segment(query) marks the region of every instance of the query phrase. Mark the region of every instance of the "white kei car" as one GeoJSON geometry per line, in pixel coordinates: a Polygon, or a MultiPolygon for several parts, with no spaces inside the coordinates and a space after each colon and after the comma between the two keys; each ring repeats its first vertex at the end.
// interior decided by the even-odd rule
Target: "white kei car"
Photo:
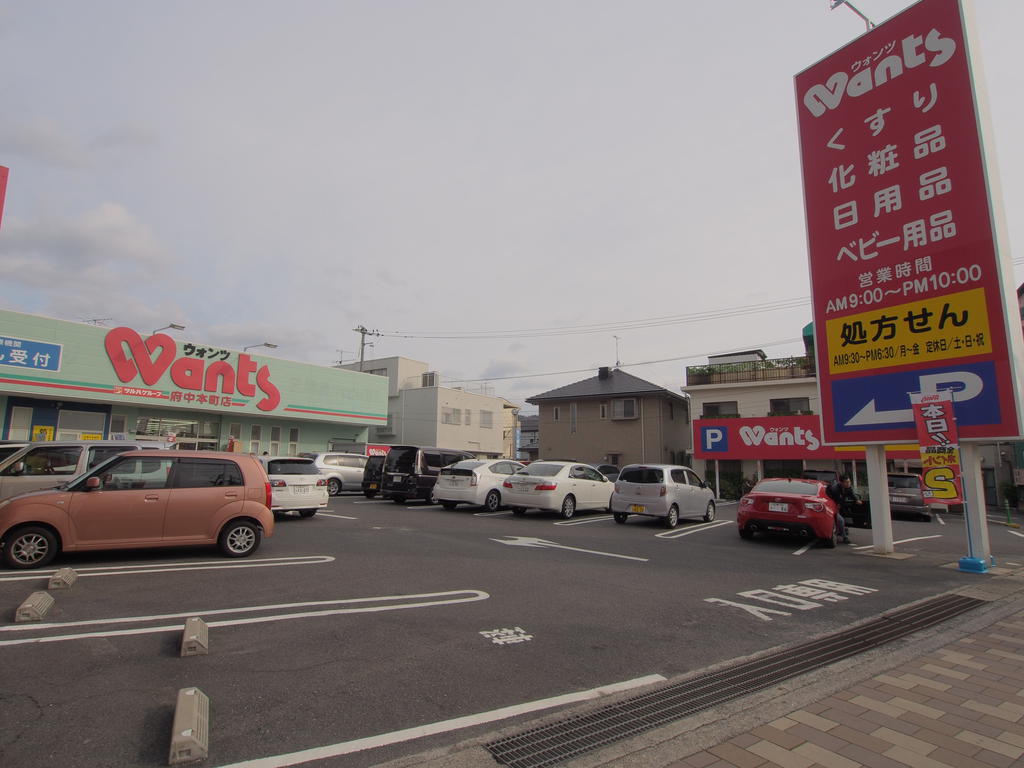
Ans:
{"type": "Polygon", "coordinates": [[[524,468],[522,463],[505,459],[498,460],[466,460],[457,462],[440,470],[433,492],[434,500],[447,510],[453,509],[460,503],[482,506],[488,511],[494,512],[499,510],[502,504],[502,484],[511,475],[524,468]]]}
{"type": "Polygon", "coordinates": [[[272,491],[272,504],[271,509],[275,516],[294,510],[302,517],[311,517],[320,509],[327,507],[329,498],[327,479],[320,471],[313,459],[293,456],[282,456],[278,457],[263,456],[259,457],[268,475],[272,491]]]}
{"type": "Polygon", "coordinates": [[[617,523],[625,523],[630,514],[661,518],[667,527],[675,528],[681,518],[698,518],[708,522],[715,520],[715,505],[714,494],[703,480],[690,468],[678,465],[650,464],[633,464],[622,468],[614,485],[615,491],[611,498],[611,510],[617,523]]]}
{"type": "Polygon", "coordinates": [[[583,463],[563,461],[538,461],[527,466],[503,482],[505,504],[512,507],[514,514],[521,515],[529,508],[558,512],[563,519],[572,518],[577,510],[609,510],[613,487],[609,480],[593,467],[583,463]]]}

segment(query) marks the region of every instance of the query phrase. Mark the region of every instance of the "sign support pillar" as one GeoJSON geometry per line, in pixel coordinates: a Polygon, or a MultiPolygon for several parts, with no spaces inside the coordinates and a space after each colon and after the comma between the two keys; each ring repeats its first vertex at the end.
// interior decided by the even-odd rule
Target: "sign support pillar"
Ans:
{"type": "Polygon", "coordinates": [[[968,554],[959,561],[960,570],[969,572],[984,573],[994,561],[991,554],[987,524],[987,519],[980,454],[977,443],[961,443],[962,476],[964,496],[964,518],[967,534],[968,554]]]}
{"type": "Polygon", "coordinates": [[[885,445],[867,445],[865,452],[865,463],[867,471],[872,528],[873,550],[874,554],[890,554],[894,552],[892,529],[885,460],[885,445]]]}

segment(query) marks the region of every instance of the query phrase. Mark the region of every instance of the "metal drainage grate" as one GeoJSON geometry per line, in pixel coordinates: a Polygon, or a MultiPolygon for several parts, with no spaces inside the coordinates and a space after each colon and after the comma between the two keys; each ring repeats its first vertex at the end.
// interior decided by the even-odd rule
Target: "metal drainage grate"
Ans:
{"type": "Polygon", "coordinates": [[[785,680],[844,659],[937,624],[972,609],[986,601],[959,595],[947,595],[886,614],[862,625],[764,657],[649,692],[591,712],[527,731],[485,745],[496,761],[512,768],[538,768],[557,764],[597,748],[666,724],[728,701],[762,690],[785,680]]]}

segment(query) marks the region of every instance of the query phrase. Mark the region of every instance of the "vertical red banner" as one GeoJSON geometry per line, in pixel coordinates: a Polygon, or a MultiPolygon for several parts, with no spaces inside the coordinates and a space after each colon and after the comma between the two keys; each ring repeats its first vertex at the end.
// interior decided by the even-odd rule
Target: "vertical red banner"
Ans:
{"type": "Polygon", "coordinates": [[[3,212],[4,208],[6,188],[8,179],[9,171],[8,167],[0,166],[0,225],[2,225],[3,212]]]}
{"type": "Polygon", "coordinates": [[[963,502],[959,448],[959,438],[954,413],[952,393],[946,392],[911,394],[912,407],[916,425],[922,465],[922,486],[924,501],[933,503],[954,504],[963,502]]]}

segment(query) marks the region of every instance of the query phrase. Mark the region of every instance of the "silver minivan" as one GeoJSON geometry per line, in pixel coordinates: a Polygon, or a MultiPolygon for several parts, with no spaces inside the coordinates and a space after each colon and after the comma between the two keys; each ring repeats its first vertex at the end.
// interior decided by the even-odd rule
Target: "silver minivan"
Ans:
{"type": "Polygon", "coordinates": [[[49,441],[32,443],[0,461],[0,501],[23,492],[56,487],[66,482],[118,454],[142,448],[162,448],[166,445],[161,442],[151,442],[116,440],[94,440],[90,441],[49,441]]]}
{"type": "Polygon", "coordinates": [[[361,491],[364,471],[368,456],[360,454],[339,452],[325,452],[321,453],[309,452],[299,454],[303,457],[313,459],[318,469],[327,479],[327,488],[330,496],[337,496],[344,490],[361,491]]]}
{"type": "Polygon", "coordinates": [[[714,494],[703,480],[690,468],[678,465],[652,464],[633,464],[623,467],[616,480],[610,507],[616,522],[623,524],[630,514],[662,518],[668,528],[676,527],[680,518],[699,518],[707,522],[715,520],[715,507],[714,494]]]}

